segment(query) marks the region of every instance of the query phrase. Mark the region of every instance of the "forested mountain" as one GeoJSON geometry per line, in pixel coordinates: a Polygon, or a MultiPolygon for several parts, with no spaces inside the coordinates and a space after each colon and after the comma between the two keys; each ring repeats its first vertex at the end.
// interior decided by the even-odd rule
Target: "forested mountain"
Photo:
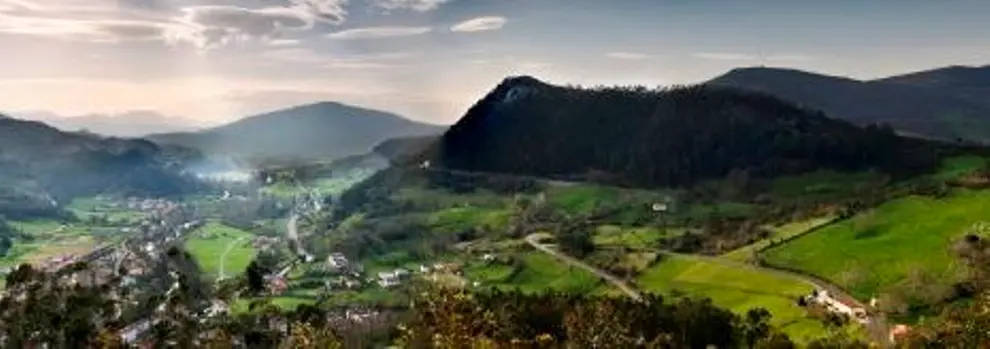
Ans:
{"type": "Polygon", "coordinates": [[[332,102],[321,102],[252,116],[229,124],[198,132],[159,134],[146,137],[160,144],[175,144],[199,149],[209,154],[221,154],[259,162],[269,159],[310,161],[334,159],[346,156],[366,153],[379,142],[393,137],[439,134],[444,128],[440,126],[415,122],[390,113],[350,106],[332,102]]]}
{"type": "Polygon", "coordinates": [[[877,80],[879,82],[898,84],[928,89],[942,93],[947,93],[957,97],[965,99],[970,102],[990,107],[990,66],[975,67],[963,66],[953,66],[895,76],[877,80]]]}
{"type": "Polygon", "coordinates": [[[885,123],[904,133],[951,140],[962,139],[973,141],[990,141],[990,101],[990,79],[961,77],[971,72],[965,68],[938,70],[873,81],[862,81],[841,77],[830,76],[789,69],[767,68],[740,68],[710,80],[707,84],[765,92],[800,105],[820,110],[830,117],[846,120],[862,126],[885,123]]]}
{"type": "Polygon", "coordinates": [[[437,167],[474,171],[521,174],[567,179],[586,179],[613,184],[648,187],[689,185],[707,179],[724,177],[731,172],[744,173],[748,176],[773,176],[821,169],[850,170],[874,169],[902,176],[929,170],[936,164],[940,145],[932,142],[901,137],[888,128],[876,127],[860,128],[844,121],[828,118],[823,113],[804,109],[765,94],[705,85],[658,90],[639,88],[606,88],[584,89],[549,85],[530,77],[508,78],[471,108],[424,156],[437,167]]]}
{"type": "Polygon", "coordinates": [[[417,155],[423,151],[433,143],[439,139],[439,136],[402,137],[389,139],[376,145],[371,151],[385,157],[392,161],[400,161],[409,157],[417,155]]]}
{"type": "Polygon", "coordinates": [[[88,134],[63,132],[39,122],[25,121],[9,118],[0,118],[0,214],[14,215],[49,209],[53,201],[61,202],[71,197],[104,193],[114,193],[128,195],[167,195],[182,192],[195,186],[193,181],[180,175],[177,168],[172,163],[179,160],[174,156],[188,156],[188,154],[172,150],[166,151],[149,141],[102,137],[88,134]]]}

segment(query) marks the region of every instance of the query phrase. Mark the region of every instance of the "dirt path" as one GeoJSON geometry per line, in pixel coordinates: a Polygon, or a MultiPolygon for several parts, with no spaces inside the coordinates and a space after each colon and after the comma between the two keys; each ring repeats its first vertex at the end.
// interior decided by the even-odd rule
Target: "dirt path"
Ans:
{"type": "Polygon", "coordinates": [[[540,238],[546,237],[549,235],[541,234],[530,234],[524,240],[531,246],[560,260],[569,265],[584,269],[609,282],[614,285],[631,298],[638,301],[642,301],[643,299],[641,294],[622,280],[604,271],[587,264],[579,260],[557,251],[539,242],[540,238]]]}
{"type": "Polygon", "coordinates": [[[227,245],[225,250],[220,257],[219,275],[219,279],[226,279],[225,270],[225,261],[227,256],[236,245],[242,241],[252,236],[243,236],[236,239],[227,245]]]}

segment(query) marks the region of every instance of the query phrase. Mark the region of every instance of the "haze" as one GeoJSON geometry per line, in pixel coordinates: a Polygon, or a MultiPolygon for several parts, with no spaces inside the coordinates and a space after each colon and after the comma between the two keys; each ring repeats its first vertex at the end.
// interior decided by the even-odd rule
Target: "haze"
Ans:
{"type": "Polygon", "coordinates": [[[895,5],[865,4],[859,1],[799,2],[789,1],[739,1],[449,0],[0,0],[0,47],[7,47],[0,62],[0,104],[4,111],[63,115],[118,114],[136,110],[155,111],[200,126],[217,124],[255,113],[318,100],[331,100],[392,111],[420,121],[451,123],[505,75],[530,74],[554,83],[655,85],[700,82],[734,67],[760,65],[790,67],[861,78],[872,78],[938,66],[985,63],[990,60],[985,34],[990,32],[990,22],[981,17],[990,11],[987,1],[898,1],[895,5]]]}

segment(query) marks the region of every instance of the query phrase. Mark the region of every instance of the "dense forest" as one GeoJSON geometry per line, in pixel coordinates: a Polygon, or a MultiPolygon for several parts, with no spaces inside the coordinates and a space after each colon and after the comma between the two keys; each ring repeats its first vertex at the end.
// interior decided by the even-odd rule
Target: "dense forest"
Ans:
{"type": "Polygon", "coordinates": [[[937,164],[941,152],[948,150],[951,146],[897,136],[889,127],[879,126],[860,128],[846,122],[825,117],[822,113],[803,109],[768,95],[709,86],[694,86],[655,90],[640,87],[587,89],[552,86],[528,77],[508,78],[470,109],[421,159],[448,169],[532,175],[563,179],[581,179],[620,185],[644,187],[670,187],[687,186],[709,179],[724,177],[733,171],[743,171],[755,178],[799,173],[823,169],[854,171],[871,169],[902,177],[929,171],[937,164]]]}
{"type": "Polygon", "coordinates": [[[197,155],[174,148],[163,149],[150,142],[142,140],[107,138],[89,134],[63,132],[41,123],[4,118],[0,118],[0,210],[10,218],[15,215],[26,215],[33,211],[41,213],[52,214],[49,209],[57,203],[66,202],[75,196],[113,193],[122,195],[163,196],[187,192],[198,188],[198,183],[193,179],[181,174],[179,164],[197,155]],[[7,200],[25,203],[22,205],[3,205],[7,200]]]}
{"type": "Polygon", "coordinates": [[[879,80],[863,81],[791,69],[755,67],[734,69],[705,83],[706,84],[744,89],[771,94],[787,101],[824,111],[827,116],[848,121],[861,126],[884,123],[892,125],[897,130],[921,136],[952,140],[987,141],[990,128],[985,116],[990,112],[990,103],[986,103],[985,92],[967,87],[985,85],[985,80],[980,80],[977,68],[960,72],[943,71],[921,72],[879,80]]]}

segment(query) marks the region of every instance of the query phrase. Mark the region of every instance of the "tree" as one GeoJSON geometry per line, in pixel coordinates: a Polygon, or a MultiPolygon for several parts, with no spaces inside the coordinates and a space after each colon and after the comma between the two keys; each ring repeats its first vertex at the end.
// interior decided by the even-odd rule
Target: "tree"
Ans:
{"type": "Polygon", "coordinates": [[[558,233],[557,238],[560,244],[561,249],[566,253],[578,258],[582,258],[595,251],[595,246],[592,240],[591,233],[587,230],[578,228],[580,229],[566,230],[558,233]]]}
{"type": "Polygon", "coordinates": [[[252,260],[247,267],[245,272],[249,291],[253,294],[259,294],[265,290],[265,282],[264,278],[267,273],[259,264],[257,260],[252,260]]]}

